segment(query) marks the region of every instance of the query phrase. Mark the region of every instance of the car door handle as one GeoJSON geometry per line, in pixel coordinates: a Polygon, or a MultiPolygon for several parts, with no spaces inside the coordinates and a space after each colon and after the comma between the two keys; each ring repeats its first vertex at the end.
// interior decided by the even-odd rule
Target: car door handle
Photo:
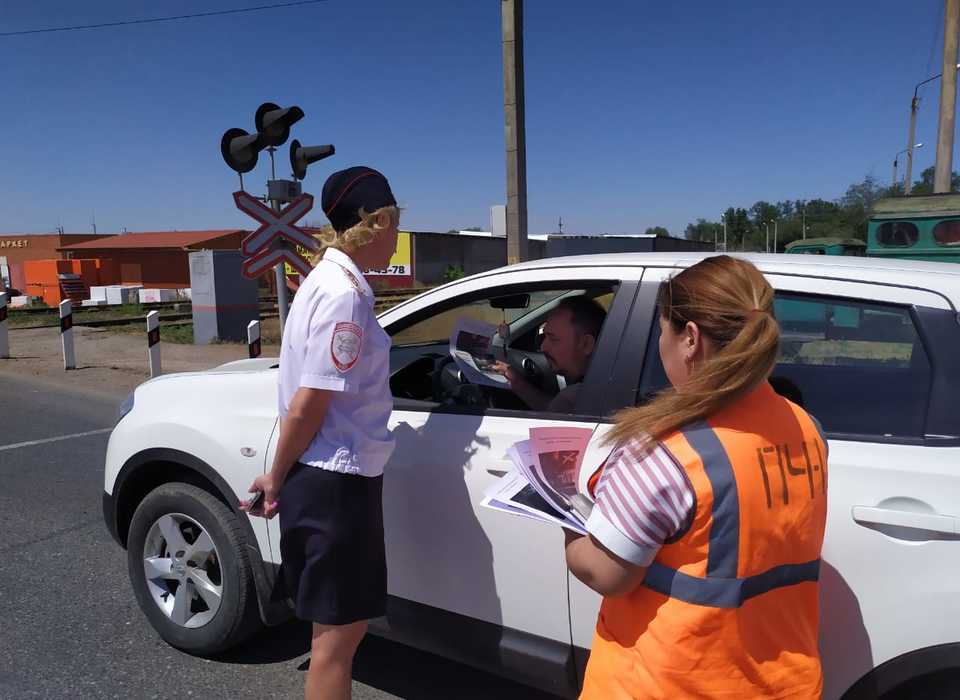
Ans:
{"type": "Polygon", "coordinates": [[[502,477],[506,475],[508,471],[498,469],[490,468],[486,468],[487,473],[497,477],[502,477]]]}
{"type": "Polygon", "coordinates": [[[853,506],[852,515],[855,522],[864,526],[877,525],[883,525],[934,532],[949,535],[954,535],[958,534],[957,519],[952,516],[930,513],[921,513],[864,506],[853,506]]]}

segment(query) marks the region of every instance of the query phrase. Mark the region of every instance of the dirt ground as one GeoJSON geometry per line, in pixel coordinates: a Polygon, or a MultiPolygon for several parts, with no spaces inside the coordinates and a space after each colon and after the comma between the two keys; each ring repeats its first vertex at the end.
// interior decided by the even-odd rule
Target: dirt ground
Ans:
{"type": "MultiPolygon", "coordinates": [[[[31,378],[42,383],[112,397],[122,396],[149,378],[148,355],[145,334],[123,334],[104,329],[74,327],[77,370],[64,371],[59,328],[9,330],[11,359],[0,359],[0,384],[5,375],[31,378]]],[[[206,370],[223,363],[248,357],[246,344],[225,343],[201,346],[160,342],[163,373],[206,370]]],[[[263,357],[278,357],[280,346],[264,344],[262,351],[263,357]]]]}

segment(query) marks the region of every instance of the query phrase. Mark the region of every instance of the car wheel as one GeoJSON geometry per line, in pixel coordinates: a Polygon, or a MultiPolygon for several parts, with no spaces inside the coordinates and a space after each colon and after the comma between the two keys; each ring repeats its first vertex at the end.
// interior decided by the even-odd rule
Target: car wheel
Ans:
{"type": "Polygon", "coordinates": [[[957,688],[960,681],[960,671],[955,669],[927,674],[910,680],[882,696],[882,700],[914,700],[918,698],[925,700],[954,700],[957,696],[957,688]]]}
{"type": "Polygon", "coordinates": [[[225,650],[241,642],[260,626],[251,566],[244,552],[244,535],[239,517],[214,496],[198,487],[183,483],[170,483],[156,488],[143,499],[132,517],[127,546],[129,575],[140,607],[160,636],[173,646],[197,654],[210,654],[225,650]]]}

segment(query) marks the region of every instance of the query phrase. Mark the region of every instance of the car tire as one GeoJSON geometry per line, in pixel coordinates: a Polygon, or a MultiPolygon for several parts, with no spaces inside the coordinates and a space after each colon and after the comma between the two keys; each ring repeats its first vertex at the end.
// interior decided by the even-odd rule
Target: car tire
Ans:
{"type": "Polygon", "coordinates": [[[882,696],[882,700],[914,700],[918,698],[925,700],[954,700],[957,696],[957,689],[960,682],[960,672],[957,668],[923,675],[906,682],[882,696]]]}
{"type": "Polygon", "coordinates": [[[160,636],[171,645],[188,652],[203,655],[218,653],[239,644],[259,628],[260,623],[251,565],[245,553],[245,538],[240,518],[212,494],[196,486],[184,483],[169,483],[154,489],[141,501],[132,518],[127,545],[129,575],[139,606],[160,636]]]}

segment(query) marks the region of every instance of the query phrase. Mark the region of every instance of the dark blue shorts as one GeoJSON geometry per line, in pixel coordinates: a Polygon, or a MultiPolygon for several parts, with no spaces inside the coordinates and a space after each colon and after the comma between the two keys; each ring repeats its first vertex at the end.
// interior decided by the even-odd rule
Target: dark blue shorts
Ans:
{"type": "Polygon", "coordinates": [[[280,491],[279,512],[281,535],[282,576],[287,595],[294,603],[296,615],[300,619],[328,625],[342,625],[386,615],[387,578],[382,509],[382,478],[344,474],[297,463],[290,471],[280,491]]]}

